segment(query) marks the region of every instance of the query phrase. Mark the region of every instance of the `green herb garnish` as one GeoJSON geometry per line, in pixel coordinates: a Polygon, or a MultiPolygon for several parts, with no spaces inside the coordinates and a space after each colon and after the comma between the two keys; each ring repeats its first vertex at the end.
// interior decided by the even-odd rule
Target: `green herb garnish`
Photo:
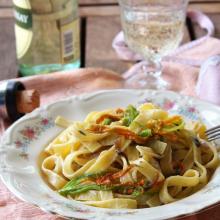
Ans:
{"type": "Polygon", "coordinates": [[[166,133],[171,132],[177,131],[183,129],[185,124],[184,121],[180,121],[179,123],[174,123],[174,124],[170,126],[166,126],[162,128],[163,133],[164,132],[168,132],[166,133]]]}
{"type": "Polygon", "coordinates": [[[131,105],[129,105],[125,111],[124,118],[122,119],[123,125],[128,127],[132,122],[139,114],[138,110],[133,106],[131,105]]]}
{"type": "Polygon", "coordinates": [[[105,118],[103,122],[103,125],[110,125],[112,121],[110,118],[105,118]]]}
{"type": "Polygon", "coordinates": [[[152,135],[151,129],[144,129],[146,130],[142,130],[139,134],[139,136],[144,137],[148,137],[152,135]]]}
{"type": "Polygon", "coordinates": [[[110,190],[124,194],[127,194],[130,189],[132,191],[131,195],[134,196],[138,196],[144,193],[144,188],[140,186],[127,186],[119,184],[96,184],[95,180],[106,174],[107,173],[101,172],[103,173],[91,174],[86,174],[79,177],[73,179],[66,184],[63,188],[58,191],[61,195],[65,196],[70,195],[75,195],[87,192],[91,190],[104,191],[110,191],[110,190]],[[93,182],[88,182],[88,180],[95,181],[93,182]]]}
{"type": "MultiPolygon", "coordinates": [[[[79,185],[84,181],[88,179],[88,180],[91,179],[95,179],[105,174],[104,172],[100,172],[102,173],[90,174],[85,174],[79,177],[73,179],[68,182],[63,188],[58,191],[60,194],[65,196],[69,194],[74,191],[79,190],[81,186],[82,186],[84,185],[79,185]]],[[[85,184],[84,186],[86,186],[85,184]]]]}
{"type": "Polygon", "coordinates": [[[132,196],[136,196],[135,197],[142,195],[144,192],[144,188],[141,186],[139,186],[135,188],[132,194],[132,196]]]}

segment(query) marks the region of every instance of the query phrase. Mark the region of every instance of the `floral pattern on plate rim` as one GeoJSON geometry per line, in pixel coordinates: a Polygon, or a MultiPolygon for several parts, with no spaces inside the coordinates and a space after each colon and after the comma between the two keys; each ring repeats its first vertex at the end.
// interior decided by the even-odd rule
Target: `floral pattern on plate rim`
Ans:
{"type": "Polygon", "coordinates": [[[52,118],[48,117],[40,117],[40,118],[33,126],[29,125],[25,126],[25,127],[18,131],[19,136],[15,141],[14,143],[17,149],[20,149],[21,151],[19,154],[19,156],[25,159],[28,159],[28,152],[27,154],[28,147],[31,143],[33,141],[38,139],[38,138],[42,133],[43,132],[50,128],[54,126],[54,122],[52,118]]]}
{"type": "Polygon", "coordinates": [[[177,104],[176,100],[172,100],[167,98],[163,98],[165,99],[158,101],[153,100],[155,99],[146,98],[137,103],[140,104],[142,104],[148,102],[154,103],[155,105],[159,105],[158,106],[172,114],[178,114],[182,115],[191,120],[201,120],[201,118],[199,112],[195,107],[195,106],[189,104],[183,105],[185,106],[181,105],[181,106],[177,104]]]}

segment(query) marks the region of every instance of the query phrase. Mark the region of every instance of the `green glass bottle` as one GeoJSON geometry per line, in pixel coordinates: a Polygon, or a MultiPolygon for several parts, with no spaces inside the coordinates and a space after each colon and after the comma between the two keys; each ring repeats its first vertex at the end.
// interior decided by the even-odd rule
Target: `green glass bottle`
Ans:
{"type": "Polygon", "coordinates": [[[17,58],[19,66],[19,71],[21,76],[26,76],[40,74],[44,74],[57,71],[74,69],[80,67],[80,38],[78,8],[78,0],[13,0],[14,6],[14,13],[16,22],[15,27],[16,42],[17,58]]]}

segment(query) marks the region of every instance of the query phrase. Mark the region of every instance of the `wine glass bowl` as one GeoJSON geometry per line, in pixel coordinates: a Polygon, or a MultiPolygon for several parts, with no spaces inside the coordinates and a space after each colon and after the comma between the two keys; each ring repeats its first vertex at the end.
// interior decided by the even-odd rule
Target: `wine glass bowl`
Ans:
{"type": "Polygon", "coordinates": [[[183,37],[186,12],[188,1],[186,0],[168,0],[164,1],[160,0],[119,0],[121,11],[122,28],[124,33],[125,41],[131,50],[139,54],[146,62],[143,64],[141,69],[129,80],[129,84],[133,84],[132,87],[156,89],[161,89],[168,88],[168,83],[161,78],[161,59],[175,50],[179,45],[183,37]]]}

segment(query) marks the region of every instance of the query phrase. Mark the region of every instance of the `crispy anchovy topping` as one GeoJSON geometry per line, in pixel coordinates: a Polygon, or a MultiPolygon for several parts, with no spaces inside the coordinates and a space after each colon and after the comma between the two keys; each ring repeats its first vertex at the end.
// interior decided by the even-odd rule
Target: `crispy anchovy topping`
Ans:
{"type": "Polygon", "coordinates": [[[109,114],[105,114],[101,116],[96,120],[97,125],[98,124],[102,123],[105,119],[111,119],[113,121],[119,121],[120,120],[122,116],[118,115],[109,114]]]}
{"type": "Polygon", "coordinates": [[[145,144],[148,139],[148,137],[142,137],[137,134],[129,129],[130,128],[118,127],[110,127],[103,125],[92,125],[89,130],[89,131],[97,133],[101,133],[110,132],[110,131],[114,132],[119,135],[123,136],[128,139],[134,141],[139,144],[145,144]]]}
{"type": "Polygon", "coordinates": [[[96,180],[96,183],[100,185],[103,184],[109,184],[113,183],[116,179],[118,179],[123,176],[127,174],[134,166],[135,165],[130,165],[124,170],[122,170],[116,173],[109,173],[101,177],[96,180]]]}

